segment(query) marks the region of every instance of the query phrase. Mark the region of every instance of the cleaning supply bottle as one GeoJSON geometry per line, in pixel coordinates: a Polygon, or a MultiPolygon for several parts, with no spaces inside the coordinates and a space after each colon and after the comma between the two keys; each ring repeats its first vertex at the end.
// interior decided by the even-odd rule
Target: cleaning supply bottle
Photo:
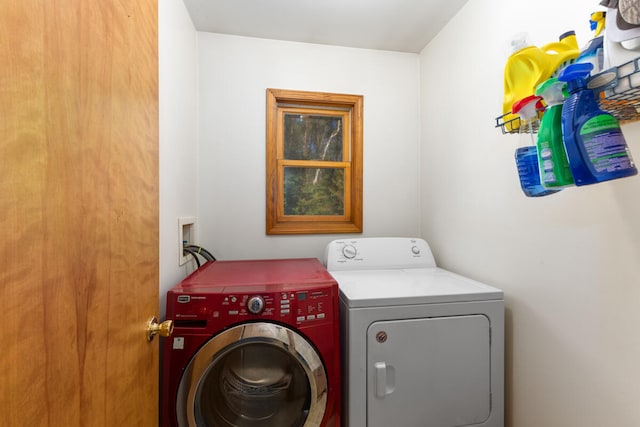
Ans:
{"type": "Polygon", "coordinates": [[[506,132],[518,131],[517,116],[513,115],[511,111],[513,103],[521,99],[534,94],[535,88],[542,82],[553,76],[558,69],[575,60],[580,53],[575,34],[572,30],[561,35],[558,42],[553,42],[545,45],[540,48],[531,43],[526,33],[520,33],[511,40],[511,53],[504,68],[504,93],[502,113],[506,132]]]}
{"type": "Polygon", "coordinates": [[[562,127],[564,143],[572,174],[576,185],[581,186],[629,176],[636,175],[637,171],[618,122],[612,115],[600,109],[593,90],[587,88],[587,79],[592,68],[592,63],[577,63],[567,67],[559,74],[559,80],[566,82],[570,97],[563,103],[562,118],[562,127]]]}
{"type": "Polygon", "coordinates": [[[574,183],[563,143],[562,130],[562,104],[564,100],[563,90],[565,86],[565,82],[561,82],[556,78],[552,78],[539,85],[536,90],[536,95],[541,96],[548,105],[541,120],[537,138],[537,150],[541,184],[546,188],[561,188],[575,184],[574,183]]]}
{"type": "Polygon", "coordinates": [[[592,64],[593,68],[591,74],[594,75],[601,72],[604,67],[604,50],[603,46],[604,42],[604,36],[601,34],[605,28],[605,12],[601,11],[591,13],[590,23],[591,29],[594,33],[594,37],[588,42],[586,46],[582,48],[578,57],[575,62],[578,63],[584,63],[588,62],[592,64]]]}
{"type": "Polygon", "coordinates": [[[606,21],[606,11],[596,11],[591,14],[590,19],[590,27],[593,32],[594,30],[594,37],[598,37],[604,34],[605,27],[606,21]]]}
{"type": "Polygon", "coordinates": [[[536,106],[542,98],[538,96],[532,95],[515,102],[513,106],[512,112],[520,117],[520,123],[518,141],[518,146],[515,153],[515,159],[521,187],[525,195],[529,197],[537,197],[549,195],[559,191],[544,188],[541,184],[537,150],[535,143],[535,132],[539,126],[539,121],[536,106]]]}

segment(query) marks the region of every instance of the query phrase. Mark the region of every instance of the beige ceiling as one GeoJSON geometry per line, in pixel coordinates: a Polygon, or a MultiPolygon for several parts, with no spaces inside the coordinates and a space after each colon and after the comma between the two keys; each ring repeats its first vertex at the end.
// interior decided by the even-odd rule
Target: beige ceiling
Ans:
{"type": "Polygon", "coordinates": [[[469,0],[183,0],[197,30],[209,32],[262,38],[342,46],[418,53],[462,7],[469,0]]]}

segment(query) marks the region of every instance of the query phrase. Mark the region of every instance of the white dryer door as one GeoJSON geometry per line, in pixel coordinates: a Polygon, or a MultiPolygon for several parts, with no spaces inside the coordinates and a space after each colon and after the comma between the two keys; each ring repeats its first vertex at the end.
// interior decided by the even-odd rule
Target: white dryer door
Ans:
{"type": "Polygon", "coordinates": [[[369,328],[367,336],[367,385],[367,427],[401,426],[406,427],[449,427],[479,425],[488,419],[491,411],[490,326],[489,319],[483,315],[458,316],[374,322],[369,328]]]}

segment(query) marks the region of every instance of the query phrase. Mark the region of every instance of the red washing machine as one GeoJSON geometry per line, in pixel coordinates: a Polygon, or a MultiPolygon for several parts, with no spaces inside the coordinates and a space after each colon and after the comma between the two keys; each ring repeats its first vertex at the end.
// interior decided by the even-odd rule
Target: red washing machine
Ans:
{"type": "Polygon", "coordinates": [[[164,341],[162,383],[162,427],[340,427],[340,346],[338,285],[317,259],[286,259],[282,260],[221,261],[206,263],[167,293],[166,318],[174,321],[173,335],[164,341]]]}

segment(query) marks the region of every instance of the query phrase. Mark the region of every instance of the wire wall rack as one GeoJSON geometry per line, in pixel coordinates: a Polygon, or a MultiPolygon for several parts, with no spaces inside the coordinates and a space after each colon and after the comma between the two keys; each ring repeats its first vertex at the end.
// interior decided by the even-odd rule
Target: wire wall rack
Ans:
{"type": "MultiPolygon", "coordinates": [[[[598,93],[600,107],[611,114],[621,123],[628,123],[640,120],[640,57],[619,66],[608,69],[591,77],[588,81],[588,86],[598,93]]],[[[503,134],[519,133],[520,121],[518,116],[508,120],[504,119],[511,113],[506,113],[495,118],[495,127],[500,128],[503,134]]],[[[542,111],[538,110],[538,115],[542,116],[542,111]]],[[[533,132],[537,132],[537,128],[534,127],[533,132]]]]}

